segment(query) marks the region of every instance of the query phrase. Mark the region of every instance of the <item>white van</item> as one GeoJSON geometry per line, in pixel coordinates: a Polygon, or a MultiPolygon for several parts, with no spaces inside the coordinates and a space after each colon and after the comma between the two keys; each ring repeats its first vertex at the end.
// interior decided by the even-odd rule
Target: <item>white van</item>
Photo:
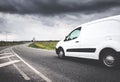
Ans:
{"type": "Polygon", "coordinates": [[[108,67],[113,67],[117,65],[118,65],[120,59],[119,55],[120,57],[120,15],[116,15],[118,16],[114,16],[106,18],[101,19],[87,23],[81,25],[76,28],[62,40],[56,45],[56,53],[57,53],[59,58],[64,58],[66,56],[70,56],[84,58],[93,59],[102,61],[102,63],[108,67]]]}

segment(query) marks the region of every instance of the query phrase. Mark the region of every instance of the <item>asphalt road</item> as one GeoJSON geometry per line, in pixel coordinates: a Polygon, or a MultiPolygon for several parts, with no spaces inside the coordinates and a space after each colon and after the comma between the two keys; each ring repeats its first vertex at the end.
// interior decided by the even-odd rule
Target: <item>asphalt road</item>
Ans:
{"type": "Polygon", "coordinates": [[[4,46],[6,47],[0,47],[0,51],[6,48],[8,48],[8,46],[4,46]]]}
{"type": "Polygon", "coordinates": [[[13,48],[7,48],[0,50],[0,82],[46,82],[46,80],[45,80],[38,75],[35,71],[36,70],[31,69],[25,62],[16,55],[12,49],[13,48]]]}
{"type": "MultiPolygon", "coordinates": [[[[53,82],[120,82],[120,69],[112,69],[103,67],[98,61],[85,59],[76,58],[68,57],[64,59],[59,59],[55,53],[55,51],[44,50],[40,49],[30,48],[25,45],[18,45],[20,46],[13,47],[13,51],[19,55],[19,56],[33,67],[42,74],[53,82]]],[[[23,70],[29,72],[33,70],[28,70],[31,68],[25,68],[28,66],[24,66],[25,70],[23,70]]],[[[45,79],[43,77],[43,80],[36,81],[35,77],[34,80],[29,82],[41,82],[45,79]]],[[[21,79],[21,81],[19,80],[19,82],[23,82],[21,79]]],[[[28,73],[28,75],[30,74],[32,73],[28,73]]],[[[20,65],[19,68],[21,67],[20,65]]],[[[37,79],[39,78],[38,76],[37,79]]],[[[34,76],[33,74],[32,76],[34,76]]],[[[22,78],[18,78],[20,79],[22,78]]]]}

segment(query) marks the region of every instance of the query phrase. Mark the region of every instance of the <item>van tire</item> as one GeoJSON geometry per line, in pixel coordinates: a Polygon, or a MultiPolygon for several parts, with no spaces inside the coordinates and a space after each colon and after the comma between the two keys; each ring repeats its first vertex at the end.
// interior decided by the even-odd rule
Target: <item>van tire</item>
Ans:
{"type": "Polygon", "coordinates": [[[65,54],[63,49],[61,48],[59,48],[58,53],[58,58],[62,59],[65,58],[65,54]]]}
{"type": "Polygon", "coordinates": [[[101,58],[100,59],[102,63],[106,66],[110,68],[116,67],[118,64],[118,56],[117,58],[118,55],[116,51],[109,49],[105,49],[107,50],[103,50],[101,53],[101,58]]]}

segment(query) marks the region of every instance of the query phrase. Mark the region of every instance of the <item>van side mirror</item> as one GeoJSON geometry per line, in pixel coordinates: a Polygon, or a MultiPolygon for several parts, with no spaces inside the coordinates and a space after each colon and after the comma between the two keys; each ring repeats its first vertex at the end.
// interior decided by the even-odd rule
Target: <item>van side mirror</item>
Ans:
{"type": "Polygon", "coordinates": [[[66,38],[69,36],[66,36],[64,40],[65,41],[69,40],[66,38]]]}

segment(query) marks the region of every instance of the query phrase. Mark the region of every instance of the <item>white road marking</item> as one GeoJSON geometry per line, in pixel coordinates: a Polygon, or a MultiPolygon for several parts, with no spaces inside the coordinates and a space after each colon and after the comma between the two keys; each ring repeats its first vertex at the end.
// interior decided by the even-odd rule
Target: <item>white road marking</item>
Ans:
{"type": "MultiPolygon", "coordinates": [[[[30,80],[30,78],[20,69],[19,69],[17,65],[13,64],[13,65],[23,77],[25,80],[30,80]]],[[[8,57],[9,61],[13,61],[9,58],[8,57]]],[[[14,54],[14,56],[15,56],[15,55],[14,54]]]]}
{"type": "Polygon", "coordinates": [[[39,76],[47,82],[52,82],[52,81],[40,72],[33,67],[24,60],[12,50],[12,47],[11,49],[12,53],[15,55],[23,62],[30,68],[39,76]]]}
{"type": "Polygon", "coordinates": [[[0,67],[8,66],[9,65],[20,62],[20,60],[16,60],[12,61],[0,64],[0,67]]]}
{"type": "Polygon", "coordinates": [[[9,55],[13,53],[3,53],[1,54],[0,55],[9,55]]]}
{"type": "Polygon", "coordinates": [[[8,56],[4,56],[0,57],[0,59],[3,59],[15,56],[16,55],[10,55],[8,56]]]}

